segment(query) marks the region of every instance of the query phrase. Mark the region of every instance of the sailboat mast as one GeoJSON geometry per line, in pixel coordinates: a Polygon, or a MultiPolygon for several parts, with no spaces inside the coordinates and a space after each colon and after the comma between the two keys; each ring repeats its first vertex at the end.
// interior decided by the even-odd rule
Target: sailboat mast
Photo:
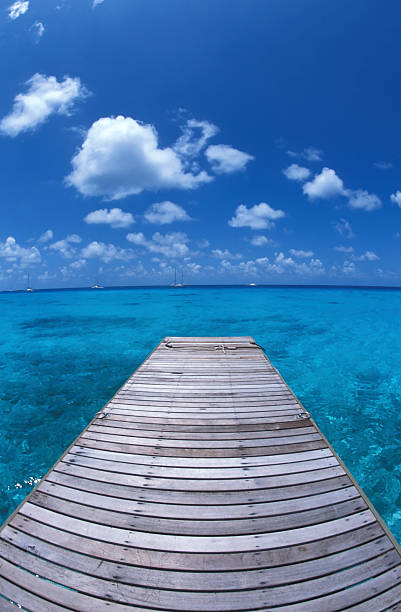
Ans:
{"type": "Polygon", "coordinates": [[[176,276],[176,268],[174,268],[174,285],[178,284],[177,283],[176,276]]]}

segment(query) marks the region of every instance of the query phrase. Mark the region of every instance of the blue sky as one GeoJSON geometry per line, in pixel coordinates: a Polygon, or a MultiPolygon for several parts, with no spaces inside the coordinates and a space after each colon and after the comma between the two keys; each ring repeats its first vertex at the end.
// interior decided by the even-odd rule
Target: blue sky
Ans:
{"type": "Polygon", "coordinates": [[[0,4],[0,146],[1,176],[0,289],[24,288],[28,271],[35,287],[87,286],[97,280],[106,285],[164,284],[172,282],[174,269],[183,270],[186,283],[401,284],[401,179],[400,175],[401,91],[401,8],[398,1],[360,0],[328,2],[309,0],[19,0],[0,4]]]}

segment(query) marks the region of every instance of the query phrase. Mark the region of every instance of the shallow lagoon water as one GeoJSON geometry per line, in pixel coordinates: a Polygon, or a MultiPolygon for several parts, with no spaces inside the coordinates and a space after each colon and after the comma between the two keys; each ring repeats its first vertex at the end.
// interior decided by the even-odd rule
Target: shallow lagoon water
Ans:
{"type": "Polygon", "coordinates": [[[318,424],[381,514],[397,538],[401,541],[401,368],[401,291],[380,289],[255,287],[188,287],[183,289],[161,288],[137,288],[96,291],[82,290],[0,294],[0,519],[5,519],[117,389],[163,337],[171,335],[252,335],[265,349],[269,357],[318,424]]]}

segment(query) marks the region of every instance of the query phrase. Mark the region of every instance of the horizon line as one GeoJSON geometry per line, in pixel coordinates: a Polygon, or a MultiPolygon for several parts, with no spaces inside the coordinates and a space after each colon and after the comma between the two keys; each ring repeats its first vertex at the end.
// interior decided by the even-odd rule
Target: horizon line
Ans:
{"type": "MultiPolygon", "coordinates": [[[[280,284],[274,283],[263,283],[252,285],[248,283],[217,284],[217,283],[208,284],[187,284],[182,287],[177,288],[170,284],[154,285],[114,285],[104,286],[100,289],[94,289],[90,286],[62,287],[55,287],[35,288],[31,293],[54,291],[61,291],[98,290],[133,289],[175,289],[198,288],[208,288],[212,287],[219,288],[250,288],[254,289],[261,288],[317,288],[327,289],[331,288],[346,289],[378,289],[401,290],[401,286],[397,285],[362,285],[320,284],[306,284],[284,283],[280,284]]],[[[26,289],[1,289],[0,294],[11,293],[27,293],[26,289]]]]}

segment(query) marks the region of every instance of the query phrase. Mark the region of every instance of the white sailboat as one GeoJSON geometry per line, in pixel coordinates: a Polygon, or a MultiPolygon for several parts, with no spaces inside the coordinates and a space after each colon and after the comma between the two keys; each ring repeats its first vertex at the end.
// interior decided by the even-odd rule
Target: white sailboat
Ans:
{"type": "Polygon", "coordinates": [[[28,272],[27,279],[27,283],[26,292],[33,292],[34,290],[30,285],[30,275],[28,272]]]}
{"type": "Polygon", "coordinates": [[[177,282],[177,271],[175,267],[174,270],[174,282],[171,286],[174,288],[180,288],[184,287],[183,280],[183,272],[181,269],[181,283],[177,282]]]}
{"type": "Polygon", "coordinates": [[[102,289],[105,287],[101,286],[98,282],[94,282],[96,283],[90,288],[95,289],[102,289]]]}

